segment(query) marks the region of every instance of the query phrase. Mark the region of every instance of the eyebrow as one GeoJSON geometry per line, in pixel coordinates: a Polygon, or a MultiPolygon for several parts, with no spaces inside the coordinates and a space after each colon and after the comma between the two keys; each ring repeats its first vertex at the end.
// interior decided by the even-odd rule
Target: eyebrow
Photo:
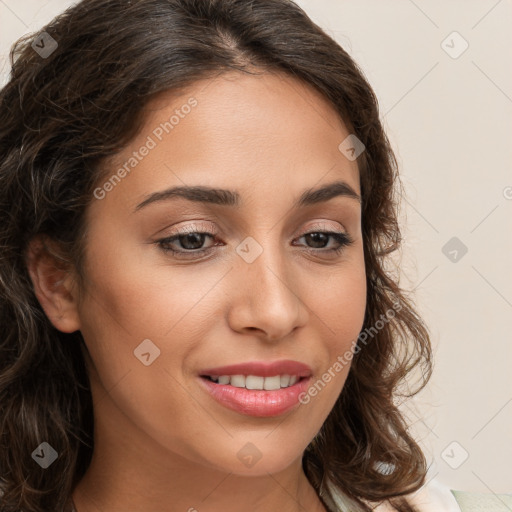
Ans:
{"type": "MultiPolygon", "coordinates": [[[[146,197],[141,203],[136,206],[134,213],[149,205],[158,202],[175,198],[183,198],[190,201],[204,203],[226,206],[237,207],[241,207],[241,197],[239,193],[233,190],[221,189],[202,186],[180,186],[153,193],[146,197]]],[[[354,199],[361,203],[361,198],[350,185],[343,181],[336,181],[320,187],[307,189],[301,195],[293,204],[293,208],[299,208],[327,201],[336,197],[342,196],[354,199]]]]}

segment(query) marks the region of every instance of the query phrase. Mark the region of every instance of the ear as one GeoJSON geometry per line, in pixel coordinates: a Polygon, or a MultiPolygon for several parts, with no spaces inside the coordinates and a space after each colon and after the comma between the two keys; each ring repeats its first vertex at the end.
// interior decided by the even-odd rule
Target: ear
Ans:
{"type": "Polygon", "coordinates": [[[78,297],[75,278],[70,266],[59,253],[56,244],[52,242],[46,237],[36,236],[29,243],[26,253],[25,260],[29,274],[33,284],[35,294],[46,315],[55,328],[66,333],[71,333],[80,329],[80,324],[78,312],[78,297]]]}

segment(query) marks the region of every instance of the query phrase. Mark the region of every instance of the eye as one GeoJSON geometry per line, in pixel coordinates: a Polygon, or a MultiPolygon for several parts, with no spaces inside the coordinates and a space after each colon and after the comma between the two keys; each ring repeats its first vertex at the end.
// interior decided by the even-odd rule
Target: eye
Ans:
{"type": "MultiPolygon", "coordinates": [[[[170,253],[174,257],[179,259],[196,258],[212,251],[215,246],[222,245],[219,243],[212,244],[208,247],[204,247],[204,244],[207,239],[216,240],[217,233],[205,231],[193,231],[194,225],[190,228],[179,230],[178,234],[161,239],[155,242],[164,253],[170,253]],[[182,248],[172,248],[179,244],[182,248]]],[[[306,239],[306,244],[310,244],[307,248],[308,252],[326,254],[332,254],[336,255],[342,252],[344,248],[353,243],[353,239],[346,233],[342,232],[317,230],[305,233],[295,240],[306,239]],[[334,241],[334,247],[328,247],[330,241],[334,241]]]]}
{"type": "Polygon", "coordinates": [[[298,238],[304,238],[307,242],[312,244],[314,247],[308,247],[309,252],[316,252],[332,254],[338,254],[342,252],[344,248],[354,243],[353,240],[347,233],[331,231],[310,231],[298,238]],[[330,239],[335,241],[335,246],[325,249],[326,246],[328,246],[330,239]]]}
{"type": "Polygon", "coordinates": [[[183,231],[179,234],[175,235],[156,241],[157,245],[166,253],[170,253],[175,257],[184,259],[204,254],[211,251],[213,246],[202,248],[206,238],[215,239],[215,233],[194,231],[183,231]],[[179,242],[183,250],[172,248],[172,244],[175,244],[179,242]]]}

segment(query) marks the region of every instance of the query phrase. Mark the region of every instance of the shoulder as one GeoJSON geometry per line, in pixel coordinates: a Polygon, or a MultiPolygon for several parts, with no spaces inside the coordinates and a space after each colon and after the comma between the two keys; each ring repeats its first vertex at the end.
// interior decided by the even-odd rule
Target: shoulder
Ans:
{"type": "MultiPolygon", "coordinates": [[[[425,485],[416,492],[406,496],[409,502],[417,508],[421,512],[462,512],[456,499],[448,487],[435,479],[432,479],[425,485]]],[[[388,503],[383,503],[373,509],[376,512],[394,512],[394,510],[388,503]]]]}

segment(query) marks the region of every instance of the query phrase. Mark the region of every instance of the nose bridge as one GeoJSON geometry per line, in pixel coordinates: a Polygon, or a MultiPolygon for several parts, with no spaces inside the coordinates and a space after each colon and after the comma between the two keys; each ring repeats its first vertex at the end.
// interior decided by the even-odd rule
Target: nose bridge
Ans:
{"type": "Polygon", "coordinates": [[[266,242],[260,255],[251,263],[247,265],[246,271],[247,279],[251,280],[252,285],[257,293],[264,292],[268,302],[273,299],[288,300],[292,297],[296,298],[294,291],[290,288],[290,284],[287,277],[289,273],[283,253],[283,248],[278,246],[279,244],[274,242],[269,238],[266,242]]]}
{"type": "Polygon", "coordinates": [[[232,316],[233,325],[237,330],[249,328],[252,330],[256,328],[265,332],[269,338],[276,339],[285,336],[305,320],[304,305],[299,295],[299,289],[296,282],[292,279],[290,262],[285,253],[284,248],[275,231],[271,231],[267,233],[245,238],[237,248],[240,259],[235,268],[237,292],[235,295],[237,303],[233,305],[233,309],[236,313],[232,316]]]}

